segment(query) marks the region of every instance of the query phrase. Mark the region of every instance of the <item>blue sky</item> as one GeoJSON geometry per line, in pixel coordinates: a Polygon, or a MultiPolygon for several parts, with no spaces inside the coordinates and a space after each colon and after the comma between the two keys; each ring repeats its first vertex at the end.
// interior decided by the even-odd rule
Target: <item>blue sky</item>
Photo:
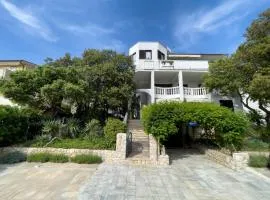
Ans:
{"type": "Polygon", "coordinates": [[[270,7],[270,0],[135,0],[22,0],[0,0],[0,59],[25,59],[36,63],[41,64],[46,57],[57,58],[61,56],[66,52],[70,52],[74,56],[78,56],[87,48],[110,49],[126,53],[129,47],[138,41],[159,41],[169,46],[174,52],[197,53],[232,53],[243,40],[243,33],[252,20],[256,18],[258,14],[270,7]]]}

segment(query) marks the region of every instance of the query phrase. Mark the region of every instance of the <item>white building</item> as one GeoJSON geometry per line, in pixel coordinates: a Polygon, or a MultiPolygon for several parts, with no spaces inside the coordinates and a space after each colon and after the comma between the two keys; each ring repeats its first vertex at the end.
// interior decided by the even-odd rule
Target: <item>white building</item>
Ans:
{"type": "Polygon", "coordinates": [[[187,54],[173,53],[169,48],[158,42],[138,42],[129,49],[129,55],[132,59],[135,66],[135,74],[136,92],[140,106],[165,100],[176,100],[190,102],[215,102],[236,109],[242,109],[242,105],[238,98],[234,97],[222,97],[215,93],[209,93],[205,87],[203,87],[203,75],[208,72],[209,62],[227,56],[224,54],[187,54]]]}

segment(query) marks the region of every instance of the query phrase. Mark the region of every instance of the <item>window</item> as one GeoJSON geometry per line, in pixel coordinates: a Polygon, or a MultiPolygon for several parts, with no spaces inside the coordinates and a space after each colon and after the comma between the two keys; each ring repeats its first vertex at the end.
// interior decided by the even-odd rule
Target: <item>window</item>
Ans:
{"type": "Polygon", "coordinates": [[[160,51],[158,49],[158,59],[161,60],[165,60],[165,54],[164,54],[160,51]]]}
{"type": "Polygon", "coordinates": [[[139,53],[139,59],[144,59],[151,60],[152,58],[152,51],[150,50],[140,50],[139,53]]]}
{"type": "Polygon", "coordinates": [[[231,100],[220,100],[220,106],[223,106],[229,108],[233,111],[234,111],[233,101],[231,100]]]}

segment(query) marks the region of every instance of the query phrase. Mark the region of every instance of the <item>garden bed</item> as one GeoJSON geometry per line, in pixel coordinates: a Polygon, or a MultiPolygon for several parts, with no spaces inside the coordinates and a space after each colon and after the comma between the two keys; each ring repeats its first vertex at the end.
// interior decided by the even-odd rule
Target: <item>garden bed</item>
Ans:
{"type": "MultiPolygon", "coordinates": [[[[95,138],[91,140],[81,139],[82,138],[66,139],[57,139],[48,145],[46,146],[49,147],[55,148],[72,149],[98,149],[105,150],[103,149],[111,150],[115,149],[115,144],[109,143],[111,142],[106,141],[106,139],[102,137],[98,138],[95,138]]],[[[41,148],[45,146],[48,142],[49,141],[36,140],[33,140],[17,145],[14,146],[17,147],[36,147],[41,148]]]]}

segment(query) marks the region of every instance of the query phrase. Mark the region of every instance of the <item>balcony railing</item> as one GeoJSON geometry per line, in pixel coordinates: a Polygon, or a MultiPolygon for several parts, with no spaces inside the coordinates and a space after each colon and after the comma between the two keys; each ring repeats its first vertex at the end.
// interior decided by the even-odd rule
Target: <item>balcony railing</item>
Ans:
{"type": "Polygon", "coordinates": [[[179,87],[171,87],[167,88],[159,87],[155,87],[155,94],[158,95],[168,95],[166,96],[171,95],[178,95],[180,94],[180,90],[179,87]]]}
{"type": "Polygon", "coordinates": [[[200,60],[138,60],[134,63],[136,67],[136,70],[162,70],[175,69],[186,70],[190,70],[207,71],[208,69],[208,61],[200,60]]]}
{"type": "MultiPolygon", "coordinates": [[[[181,93],[180,88],[178,87],[166,87],[168,88],[160,87],[155,87],[155,92],[156,98],[169,99],[175,98],[179,98],[181,93]]],[[[209,99],[209,96],[206,88],[203,87],[197,88],[184,87],[183,92],[184,92],[183,96],[187,99],[194,99],[192,100],[201,99],[209,99]]]]}
{"type": "Polygon", "coordinates": [[[184,95],[189,96],[196,96],[207,95],[207,91],[206,88],[202,87],[198,88],[194,88],[184,87],[184,95]]]}

